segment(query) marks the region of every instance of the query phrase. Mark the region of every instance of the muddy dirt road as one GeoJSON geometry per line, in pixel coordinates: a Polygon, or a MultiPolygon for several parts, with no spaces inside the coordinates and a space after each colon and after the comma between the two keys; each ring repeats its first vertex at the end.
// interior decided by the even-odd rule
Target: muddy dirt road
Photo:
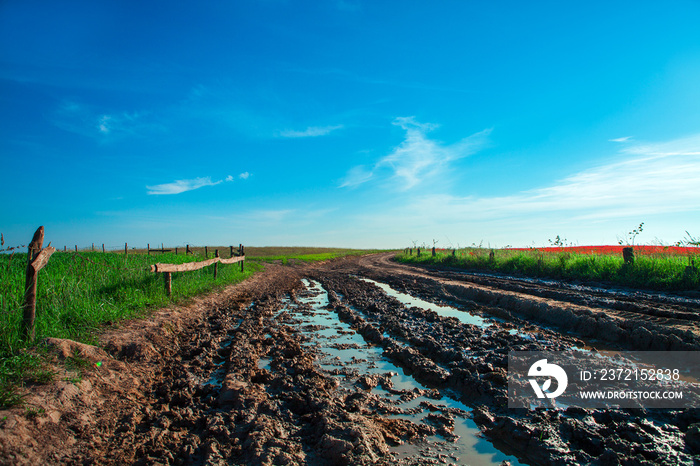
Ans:
{"type": "Polygon", "coordinates": [[[188,306],[162,310],[146,321],[133,321],[101,336],[101,349],[65,340],[48,341],[58,369],[66,358],[78,356],[91,364],[79,374],[52,385],[32,387],[27,400],[33,411],[17,409],[0,413],[0,461],[17,464],[64,463],[113,464],[547,464],[691,464],[700,459],[700,412],[696,410],[507,410],[507,351],[579,348],[584,352],[604,348],[651,350],[699,350],[698,298],[667,296],[409,267],[392,262],[388,253],[310,265],[287,266],[269,265],[266,271],[215,296],[199,299],[188,306]]]}

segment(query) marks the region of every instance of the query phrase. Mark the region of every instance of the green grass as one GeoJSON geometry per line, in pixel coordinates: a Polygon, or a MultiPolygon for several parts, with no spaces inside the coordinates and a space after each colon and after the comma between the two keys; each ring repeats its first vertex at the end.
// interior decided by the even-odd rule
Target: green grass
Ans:
{"type": "MultiPolygon", "coordinates": [[[[246,260],[245,272],[240,272],[240,264],[218,264],[218,277],[213,279],[213,265],[197,271],[172,274],[172,297],[166,297],[162,275],[150,272],[150,265],[156,263],[179,263],[202,260],[202,256],[166,254],[148,255],[93,252],[68,253],[56,252],[39,274],[38,281],[36,319],[36,343],[47,337],[66,338],[95,345],[99,332],[107,325],[126,319],[146,316],[150,311],[242,280],[261,269],[262,265],[246,260]]],[[[0,407],[20,403],[16,389],[17,385],[28,382],[42,383],[50,379],[43,366],[41,353],[38,346],[24,341],[22,337],[22,304],[25,282],[26,254],[0,254],[0,407]]]]}
{"type": "Polygon", "coordinates": [[[250,247],[246,249],[246,254],[252,261],[267,262],[280,262],[285,265],[292,261],[312,262],[329,260],[340,257],[351,255],[362,255],[381,252],[377,250],[366,250],[335,248],[294,247],[264,247],[262,248],[250,247]]]}
{"type": "Polygon", "coordinates": [[[690,258],[686,256],[660,255],[648,256],[638,255],[633,264],[625,264],[621,255],[598,255],[563,253],[545,253],[536,249],[524,251],[495,250],[493,259],[490,258],[490,249],[467,248],[458,250],[453,257],[452,253],[438,252],[434,258],[429,250],[422,252],[419,258],[413,250],[413,255],[401,253],[396,256],[398,261],[405,263],[437,265],[477,271],[489,271],[535,277],[571,280],[586,282],[600,282],[636,288],[669,291],[700,291],[700,270],[695,266],[690,266],[690,258]]]}

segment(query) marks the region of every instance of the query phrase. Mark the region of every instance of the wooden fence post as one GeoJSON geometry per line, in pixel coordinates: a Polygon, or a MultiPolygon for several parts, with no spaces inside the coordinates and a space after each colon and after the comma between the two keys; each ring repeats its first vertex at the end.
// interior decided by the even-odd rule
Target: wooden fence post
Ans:
{"type": "Polygon", "coordinates": [[[178,255],[178,247],[176,247],[175,250],[176,255],[178,255]]]}
{"type": "MultiPolygon", "coordinates": [[[[245,254],[245,250],[243,245],[241,244],[240,246],[241,256],[244,256],[245,254]]],[[[244,260],[241,260],[241,272],[244,272],[244,260]]]]}
{"type": "Polygon", "coordinates": [[[205,246],[205,258],[208,259],[208,248],[209,247],[205,246]]]}
{"type": "Polygon", "coordinates": [[[186,255],[190,254],[190,250],[189,245],[188,243],[186,246],[186,255]]]}
{"type": "Polygon", "coordinates": [[[233,252],[233,246],[230,246],[230,257],[233,257],[234,253],[233,252]]]}
{"type": "Polygon", "coordinates": [[[105,253],[105,246],[103,242],[102,247],[102,252],[105,253]]]}
{"type": "Polygon", "coordinates": [[[633,265],[634,261],[634,252],[633,247],[624,247],[622,250],[623,256],[623,260],[625,264],[633,265]]]}
{"type": "Polygon", "coordinates": [[[128,255],[128,245],[125,241],[125,248],[124,250],[125,256],[128,255]]]}
{"type": "Polygon", "coordinates": [[[172,292],[172,277],[171,272],[164,272],[164,276],[165,290],[167,296],[170,297],[172,292]]]}
{"type": "Polygon", "coordinates": [[[75,245],[75,251],[77,254],[78,250],[77,245],[75,245]]]}
{"type": "Polygon", "coordinates": [[[36,231],[31,242],[28,247],[28,257],[26,273],[26,282],[23,309],[23,329],[24,337],[30,341],[34,341],[35,335],[36,297],[38,272],[44,267],[55,250],[50,244],[46,248],[42,248],[44,237],[44,227],[40,226],[36,231]]]}
{"type": "Polygon", "coordinates": [[[93,253],[95,249],[94,247],[94,243],[92,243],[91,250],[93,253]]]}
{"type": "Polygon", "coordinates": [[[147,243],[147,255],[150,255],[150,245],[151,244],[147,243]]]}
{"type": "MultiPolygon", "coordinates": [[[[214,264],[214,279],[218,278],[217,277],[218,269],[218,262],[214,264]]],[[[217,248],[215,251],[215,257],[218,258],[219,256],[219,252],[217,248]]]]}

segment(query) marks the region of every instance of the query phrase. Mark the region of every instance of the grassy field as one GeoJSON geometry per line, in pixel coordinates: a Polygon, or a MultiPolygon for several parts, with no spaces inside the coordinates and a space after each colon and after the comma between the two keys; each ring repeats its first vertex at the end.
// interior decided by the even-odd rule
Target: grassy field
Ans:
{"type": "MultiPolygon", "coordinates": [[[[248,261],[242,273],[239,264],[224,265],[219,263],[217,278],[213,278],[213,266],[192,272],[172,274],[172,297],[166,297],[162,275],[150,272],[150,265],[156,263],[179,263],[202,260],[204,256],[168,254],[124,254],[93,252],[67,253],[57,252],[51,258],[45,268],[40,271],[38,281],[36,321],[36,341],[40,342],[47,337],[67,338],[86,343],[95,343],[97,333],[106,325],[125,319],[144,316],[154,309],[240,281],[261,269],[263,265],[248,261]]],[[[18,403],[16,385],[26,382],[44,382],[51,377],[42,367],[41,346],[24,342],[21,335],[22,305],[25,282],[26,254],[0,254],[0,406],[18,403]]]]}
{"type": "Polygon", "coordinates": [[[640,254],[644,249],[640,247],[635,253],[636,257],[633,264],[625,264],[621,254],[576,253],[560,248],[556,251],[551,251],[547,248],[522,250],[497,249],[491,258],[491,249],[470,248],[457,250],[454,256],[451,251],[437,251],[433,258],[430,249],[421,250],[421,257],[416,257],[416,250],[411,254],[403,252],[397,255],[397,260],[406,263],[445,266],[474,271],[489,271],[535,277],[572,280],[584,282],[600,282],[637,288],[672,291],[688,290],[700,291],[700,248],[686,248],[688,252],[681,254],[658,253],[640,254]]]}
{"type": "Polygon", "coordinates": [[[361,255],[378,252],[378,250],[366,250],[335,248],[297,247],[250,247],[245,250],[247,257],[254,261],[275,262],[286,264],[290,261],[299,261],[306,262],[330,260],[339,257],[353,255],[361,255]]]}

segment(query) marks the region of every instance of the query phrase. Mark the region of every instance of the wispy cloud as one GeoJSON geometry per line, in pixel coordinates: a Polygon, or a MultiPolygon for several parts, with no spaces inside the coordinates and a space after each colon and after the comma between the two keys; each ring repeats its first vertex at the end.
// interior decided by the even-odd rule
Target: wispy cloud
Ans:
{"type": "Polygon", "coordinates": [[[419,203],[433,206],[432,212],[447,210],[453,215],[467,215],[471,218],[499,218],[524,215],[564,213],[572,219],[584,220],[620,217],[636,217],[673,212],[700,212],[700,191],[697,187],[700,179],[700,136],[665,143],[641,144],[620,151],[627,156],[621,160],[588,169],[565,178],[550,186],[501,197],[466,197],[444,196],[425,198],[419,203]]]}
{"type": "Polygon", "coordinates": [[[608,140],[611,142],[620,142],[620,143],[629,141],[629,140],[633,138],[630,136],[624,136],[626,137],[622,137],[608,140]]]}
{"type": "Polygon", "coordinates": [[[235,177],[232,175],[228,175],[225,179],[226,182],[233,182],[237,178],[243,180],[249,179],[248,178],[252,175],[248,172],[242,172],[244,173],[240,173],[237,177],[235,177]]]}
{"type": "Polygon", "coordinates": [[[279,137],[290,138],[300,138],[315,137],[324,136],[332,132],[343,128],[343,125],[336,125],[332,126],[314,127],[309,127],[304,130],[300,131],[296,130],[284,130],[277,133],[279,137]]]}
{"type": "Polygon", "coordinates": [[[148,131],[163,131],[163,125],[145,119],[149,112],[102,112],[93,106],[70,100],[64,100],[49,116],[50,121],[56,126],[64,130],[87,137],[95,138],[101,141],[115,140],[125,136],[137,136],[148,131]]]}
{"type": "Polygon", "coordinates": [[[700,134],[672,141],[657,143],[640,143],[636,145],[628,147],[623,150],[624,153],[651,156],[653,157],[658,156],[693,155],[700,155],[700,134]]]}
{"type": "Polygon", "coordinates": [[[360,165],[352,168],[348,172],[345,177],[341,182],[340,187],[355,187],[360,185],[370,180],[373,176],[373,171],[368,169],[364,166],[360,165]]]}
{"type": "Polygon", "coordinates": [[[152,195],[168,195],[177,194],[198,189],[207,186],[213,186],[223,182],[221,181],[212,182],[211,177],[200,177],[195,179],[183,180],[177,180],[173,182],[150,186],[146,186],[147,194],[152,195]]]}
{"type": "Polygon", "coordinates": [[[370,171],[364,166],[353,167],[347,174],[339,187],[354,187],[378,177],[383,169],[389,169],[391,177],[399,182],[399,189],[408,190],[420,184],[425,180],[432,179],[445,172],[451,162],[475,153],[487,145],[491,129],[487,129],[467,137],[453,144],[444,144],[428,137],[428,133],[439,127],[434,124],[417,122],[414,117],[399,117],[392,122],[407,132],[404,140],[392,150],[390,154],[380,159],[370,171]]]}

